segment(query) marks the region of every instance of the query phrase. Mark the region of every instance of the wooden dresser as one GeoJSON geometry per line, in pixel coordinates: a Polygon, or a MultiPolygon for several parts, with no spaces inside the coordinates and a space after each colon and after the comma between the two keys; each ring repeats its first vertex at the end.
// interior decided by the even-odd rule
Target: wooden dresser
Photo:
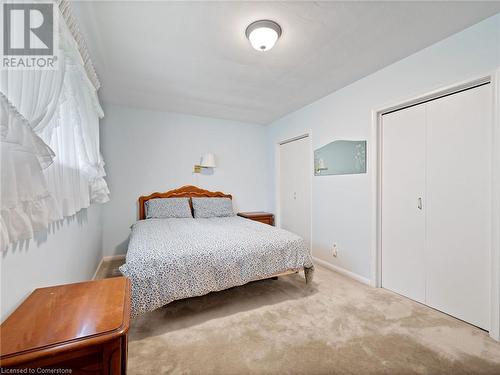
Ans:
{"type": "Polygon", "coordinates": [[[31,373],[29,369],[45,368],[58,369],[59,373],[84,374],[125,374],[127,365],[127,336],[130,320],[130,282],[125,276],[107,279],[36,289],[6,320],[0,327],[0,367],[5,368],[14,368],[27,369],[27,373],[31,373]]]}
{"type": "Polygon", "coordinates": [[[262,212],[241,212],[237,215],[251,220],[262,222],[263,224],[274,225],[274,216],[272,213],[262,212]]]}

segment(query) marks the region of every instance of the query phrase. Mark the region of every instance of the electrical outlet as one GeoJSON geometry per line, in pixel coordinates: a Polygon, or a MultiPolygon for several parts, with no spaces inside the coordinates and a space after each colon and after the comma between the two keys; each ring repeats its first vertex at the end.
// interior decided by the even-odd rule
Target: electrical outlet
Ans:
{"type": "Polygon", "coordinates": [[[335,242],[333,245],[332,251],[332,255],[335,257],[337,257],[338,253],[338,250],[337,245],[335,242]]]}

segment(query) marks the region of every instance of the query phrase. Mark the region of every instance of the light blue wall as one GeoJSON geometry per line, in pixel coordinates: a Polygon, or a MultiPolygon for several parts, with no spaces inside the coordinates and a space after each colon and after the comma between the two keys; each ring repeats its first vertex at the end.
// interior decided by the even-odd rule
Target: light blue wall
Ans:
{"type": "Polygon", "coordinates": [[[104,220],[103,249],[105,255],[125,254],[127,248],[130,226],[137,220],[137,200],[139,196],[149,194],[156,191],[165,191],[189,184],[196,185],[209,190],[219,190],[232,194],[235,209],[243,211],[264,210],[269,207],[269,196],[268,165],[266,149],[266,140],[267,130],[264,126],[211,118],[156,111],[144,110],[104,103],[105,117],[101,125],[101,142],[108,175],[107,179],[111,193],[111,201],[104,206],[103,215],[104,220]],[[217,166],[210,175],[192,173],[194,165],[199,163],[201,155],[208,152],[215,153],[217,166]]]}
{"type": "Polygon", "coordinates": [[[102,257],[102,221],[101,214],[102,206],[94,204],[72,216],[51,225],[47,232],[39,233],[32,239],[11,247],[1,255],[1,320],[3,321],[34,289],[54,285],[83,281],[91,279],[102,257]]]}
{"type": "MultiPolygon", "coordinates": [[[[372,111],[414,97],[491,72],[500,65],[500,14],[497,15],[389,66],[274,122],[268,127],[268,154],[271,161],[269,180],[274,182],[276,174],[275,163],[275,151],[277,142],[311,131],[314,150],[336,139],[367,140],[368,173],[360,175],[330,176],[313,177],[312,192],[313,196],[312,209],[312,240],[314,256],[366,278],[371,277],[372,203],[372,172],[370,154],[372,131],[372,111]],[[335,241],[338,245],[338,258],[332,257],[330,249],[335,241]]],[[[274,207],[275,196],[271,200],[274,207]]]]}

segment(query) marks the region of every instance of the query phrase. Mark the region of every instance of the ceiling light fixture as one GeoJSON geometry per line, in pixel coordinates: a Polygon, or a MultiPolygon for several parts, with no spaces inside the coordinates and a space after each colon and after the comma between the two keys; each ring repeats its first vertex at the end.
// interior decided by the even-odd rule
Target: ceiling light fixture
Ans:
{"type": "Polygon", "coordinates": [[[282,32],[280,25],[273,21],[269,20],[260,20],[252,23],[248,26],[245,33],[251,44],[253,48],[259,51],[267,51],[271,49],[275,44],[279,37],[281,36],[282,32]]]}

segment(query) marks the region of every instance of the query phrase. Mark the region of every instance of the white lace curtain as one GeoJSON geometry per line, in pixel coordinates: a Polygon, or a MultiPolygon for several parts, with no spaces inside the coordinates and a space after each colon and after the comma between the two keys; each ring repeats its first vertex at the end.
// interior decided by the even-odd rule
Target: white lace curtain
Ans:
{"type": "Polygon", "coordinates": [[[60,2],[61,11],[59,19],[59,64],[57,70],[4,70],[0,76],[1,173],[0,190],[1,207],[0,228],[0,245],[3,250],[11,243],[32,238],[35,232],[46,229],[50,223],[72,215],[93,203],[102,203],[109,200],[109,192],[105,179],[104,164],[99,149],[99,120],[103,115],[97,96],[98,80],[93,71],[87,55],[82,59],[82,45],[77,43],[75,36],[80,39],[74,20],[70,14],[67,2],[60,2]]]}

